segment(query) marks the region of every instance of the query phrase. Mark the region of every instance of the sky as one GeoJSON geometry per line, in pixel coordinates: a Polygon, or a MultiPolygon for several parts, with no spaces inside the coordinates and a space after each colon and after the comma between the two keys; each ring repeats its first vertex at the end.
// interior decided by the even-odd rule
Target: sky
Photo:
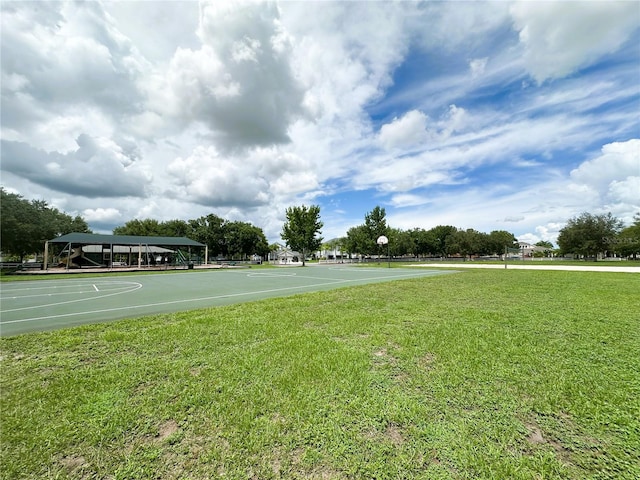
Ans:
{"type": "Polygon", "coordinates": [[[385,208],[388,226],[405,230],[446,225],[483,231],[508,230],[523,242],[552,241],[568,220],[584,212],[615,215],[629,225],[640,210],[640,1],[453,2],[249,1],[133,1],[45,2],[1,1],[1,184],[5,190],[84,218],[95,233],[107,233],[133,219],[188,220],[212,214],[262,227],[270,243],[279,241],[288,206],[320,205],[324,240],[343,236],[377,206],[385,208]]]}

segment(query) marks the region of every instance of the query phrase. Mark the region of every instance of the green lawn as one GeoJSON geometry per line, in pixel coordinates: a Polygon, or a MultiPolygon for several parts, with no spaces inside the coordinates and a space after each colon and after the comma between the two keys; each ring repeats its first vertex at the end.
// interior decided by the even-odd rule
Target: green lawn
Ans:
{"type": "Polygon", "coordinates": [[[472,270],[457,274],[369,285],[245,304],[0,339],[1,478],[200,479],[223,478],[533,479],[640,478],[640,278],[639,274],[505,270],[472,270]]]}

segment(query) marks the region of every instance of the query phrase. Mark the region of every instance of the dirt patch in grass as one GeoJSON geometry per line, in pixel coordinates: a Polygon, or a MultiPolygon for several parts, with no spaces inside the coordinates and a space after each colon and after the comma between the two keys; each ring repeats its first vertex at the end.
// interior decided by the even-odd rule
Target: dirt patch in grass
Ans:
{"type": "Polygon", "coordinates": [[[177,422],[174,420],[168,420],[160,426],[158,435],[157,439],[162,442],[178,431],[179,428],[177,422]]]}
{"type": "Polygon", "coordinates": [[[79,479],[89,478],[89,475],[82,475],[83,471],[88,470],[90,465],[84,457],[80,455],[67,455],[69,456],[62,457],[59,461],[60,464],[67,473],[74,475],[74,478],[81,478],[79,479]]]}
{"type": "Polygon", "coordinates": [[[427,353],[419,359],[419,366],[424,369],[428,371],[433,369],[436,361],[436,357],[435,354],[429,353],[427,353]]]}
{"type": "Polygon", "coordinates": [[[390,423],[387,427],[384,433],[384,437],[388,439],[394,446],[400,446],[405,443],[405,439],[399,426],[390,423]]]}
{"type": "Polygon", "coordinates": [[[544,445],[548,445],[552,447],[556,453],[557,457],[563,462],[567,464],[571,463],[570,452],[558,441],[552,438],[548,435],[545,436],[540,426],[535,421],[527,421],[525,425],[528,432],[527,441],[531,446],[544,445]]]}

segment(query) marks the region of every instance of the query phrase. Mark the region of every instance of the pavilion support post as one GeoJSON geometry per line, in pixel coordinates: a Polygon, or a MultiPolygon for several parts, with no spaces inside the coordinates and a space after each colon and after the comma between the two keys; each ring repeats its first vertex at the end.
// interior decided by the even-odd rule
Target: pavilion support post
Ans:
{"type": "Polygon", "coordinates": [[[205,265],[208,265],[208,247],[209,246],[205,245],[205,265]]]}
{"type": "Polygon", "coordinates": [[[138,246],[138,268],[141,268],[142,260],[142,246],[140,243],[138,246]]]}
{"type": "Polygon", "coordinates": [[[48,258],[48,250],[49,242],[47,241],[45,242],[44,253],[43,266],[43,270],[47,270],[48,258]]]}
{"type": "Polygon", "coordinates": [[[72,252],[72,244],[70,241],[67,245],[68,251],[68,253],[66,265],[66,269],[69,270],[70,265],[70,261],[72,252]]]}

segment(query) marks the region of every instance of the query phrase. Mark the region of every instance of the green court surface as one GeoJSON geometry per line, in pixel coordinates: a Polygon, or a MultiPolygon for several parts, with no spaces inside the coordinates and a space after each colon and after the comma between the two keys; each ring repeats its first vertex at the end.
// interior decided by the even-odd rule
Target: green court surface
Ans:
{"type": "Polygon", "coordinates": [[[453,271],[439,271],[423,269],[379,268],[361,268],[345,265],[303,267],[257,270],[241,269],[208,270],[144,275],[14,282],[0,284],[0,336],[10,336],[32,331],[50,330],[77,325],[223,305],[364,284],[446,274],[453,271]]]}

